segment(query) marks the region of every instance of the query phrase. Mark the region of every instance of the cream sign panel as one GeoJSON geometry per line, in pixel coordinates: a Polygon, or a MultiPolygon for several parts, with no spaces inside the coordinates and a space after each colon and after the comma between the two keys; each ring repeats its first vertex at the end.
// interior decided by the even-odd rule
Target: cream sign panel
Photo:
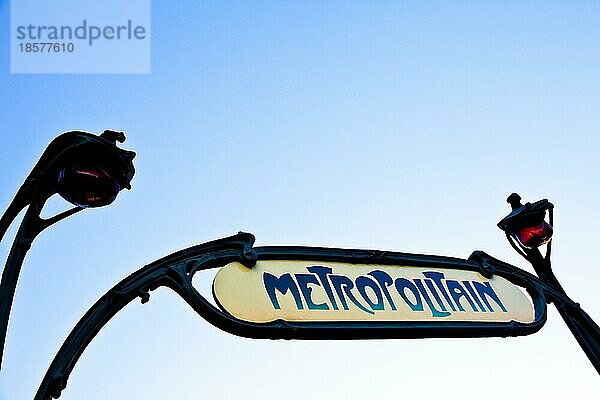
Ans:
{"type": "Polygon", "coordinates": [[[513,321],[527,323],[534,321],[534,309],[528,297],[516,286],[504,278],[496,275],[488,279],[476,272],[466,270],[428,267],[357,264],[334,262],[259,260],[254,267],[248,268],[236,262],[228,264],[217,272],[213,285],[214,296],[219,305],[232,316],[245,321],[261,323],[280,319],[288,321],[437,321],[508,322],[513,321]]]}

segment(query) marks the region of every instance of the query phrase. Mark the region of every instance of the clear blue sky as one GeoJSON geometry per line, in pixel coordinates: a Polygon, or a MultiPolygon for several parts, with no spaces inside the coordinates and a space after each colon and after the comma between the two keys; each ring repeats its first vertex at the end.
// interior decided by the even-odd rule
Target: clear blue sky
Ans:
{"type": "MultiPolygon", "coordinates": [[[[123,146],[138,153],[132,191],[123,193],[111,207],[82,212],[39,236],[26,260],[15,298],[0,385],[0,400],[31,399],[58,347],[81,316],[96,299],[130,272],[175,250],[245,230],[256,234],[258,244],[288,244],[372,248],[467,257],[476,248],[526,268],[494,224],[510,210],[504,198],[515,190],[529,201],[547,197],[556,205],[555,270],[569,294],[600,322],[600,275],[597,258],[600,128],[600,6],[593,2],[364,2],[353,1],[257,2],[154,1],[152,5],[152,73],[141,75],[10,75],[9,48],[10,4],[0,0],[0,127],[0,208],[4,209],[48,142],[62,131],[77,129],[99,132],[106,128],[124,130],[129,138],[123,146]]],[[[375,399],[383,396],[458,399],[600,398],[600,379],[556,312],[550,307],[547,325],[536,335],[519,338],[345,342],[290,342],[256,341],[234,337],[207,324],[176,296],[165,289],[154,292],[148,305],[131,304],[101,332],[77,364],[61,399],[305,399],[375,399]]],[[[6,255],[9,240],[0,249],[6,255]]]]}

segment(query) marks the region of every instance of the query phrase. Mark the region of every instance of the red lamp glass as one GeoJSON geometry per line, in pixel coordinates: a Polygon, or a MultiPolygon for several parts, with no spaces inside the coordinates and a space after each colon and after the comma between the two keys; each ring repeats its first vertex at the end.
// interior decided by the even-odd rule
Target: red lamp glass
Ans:
{"type": "Polygon", "coordinates": [[[97,165],[77,162],[69,166],[64,167],[58,172],[57,193],[67,201],[77,206],[85,208],[105,206],[113,202],[121,189],[121,185],[104,169],[97,165]]]}
{"type": "Polygon", "coordinates": [[[513,236],[522,246],[531,249],[536,248],[549,242],[552,238],[553,230],[551,226],[547,222],[542,220],[541,222],[535,225],[519,229],[513,236]]]}

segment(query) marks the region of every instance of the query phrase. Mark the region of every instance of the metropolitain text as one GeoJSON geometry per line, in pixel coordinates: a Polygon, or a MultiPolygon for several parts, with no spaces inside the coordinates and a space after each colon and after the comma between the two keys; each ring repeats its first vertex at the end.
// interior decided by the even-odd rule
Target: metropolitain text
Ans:
{"type": "Polygon", "coordinates": [[[387,310],[396,311],[404,305],[413,312],[429,312],[433,317],[442,318],[457,313],[470,311],[488,313],[507,312],[506,308],[489,281],[447,279],[443,273],[438,271],[422,271],[422,278],[412,278],[398,277],[394,279],[386,272],[381,270],[374,270],[353,279],[342,274],[334,274],[331,267],[315,265],[306,268],[309,273],[286,273],[276,276],[268,272],[263,272],[263,281],[264,287],[274,309],[281,310],[280,296],[292,296],[297,310],[348,310],[352,307],[370,315],[387,310]],[[316,302],[314,294],[317,291],[324,292],[326,302],[316,302]]]}

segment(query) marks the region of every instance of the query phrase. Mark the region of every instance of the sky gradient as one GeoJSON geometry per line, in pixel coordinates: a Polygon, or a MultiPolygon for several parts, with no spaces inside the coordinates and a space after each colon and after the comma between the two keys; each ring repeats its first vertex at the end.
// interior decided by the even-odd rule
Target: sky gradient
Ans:
{"type": "MultiPolygon", "coordinates": [[[[57,349],[76,322],[99,297],[129,273],[173,251],[245,230],[254,234],[258,245],[290,244],[391,250],[465,257],[477,249],[531,271],[509,246],[495,224],[510,211],[505,197],[516,190],[526,202],[547,198],[555,204],[554,267],[565,289],[596,321],[600,321],[600,294],[594,229],[598,226],[600,123],[600,4],[591,2],[400,2],[321,1],[152,2],[151,74],[58,74],[10,75],[9,41],[10,3],[0,0],[0,123],[0,208],[4,209],[46,146],[56,135],[74,128],[99,133],[105,129],[124,130],[128,137],[123,147],[138,152],[132,190],[121,194],[112,206],[81,212],[40,235],[26,258],[15,297],[0,383],[0,400],[31,399],[57,349]]],[[[383,396],[458,399],[600,398],[599,377],[552,305],[544,328],[534,335],[518,338],[295,342],[249,340],[231,336],[206,323],[168,289],[159,289],[146,305],[131,304],[104,328],[80,359],[60,399],[349,399],[375,399],[383,396]]],[[[17,226],[16,222],[0,247],[4,258],[17,226]]],[[[48,205],[49,212],[67,207],[59,198],[48,205]]]]}

